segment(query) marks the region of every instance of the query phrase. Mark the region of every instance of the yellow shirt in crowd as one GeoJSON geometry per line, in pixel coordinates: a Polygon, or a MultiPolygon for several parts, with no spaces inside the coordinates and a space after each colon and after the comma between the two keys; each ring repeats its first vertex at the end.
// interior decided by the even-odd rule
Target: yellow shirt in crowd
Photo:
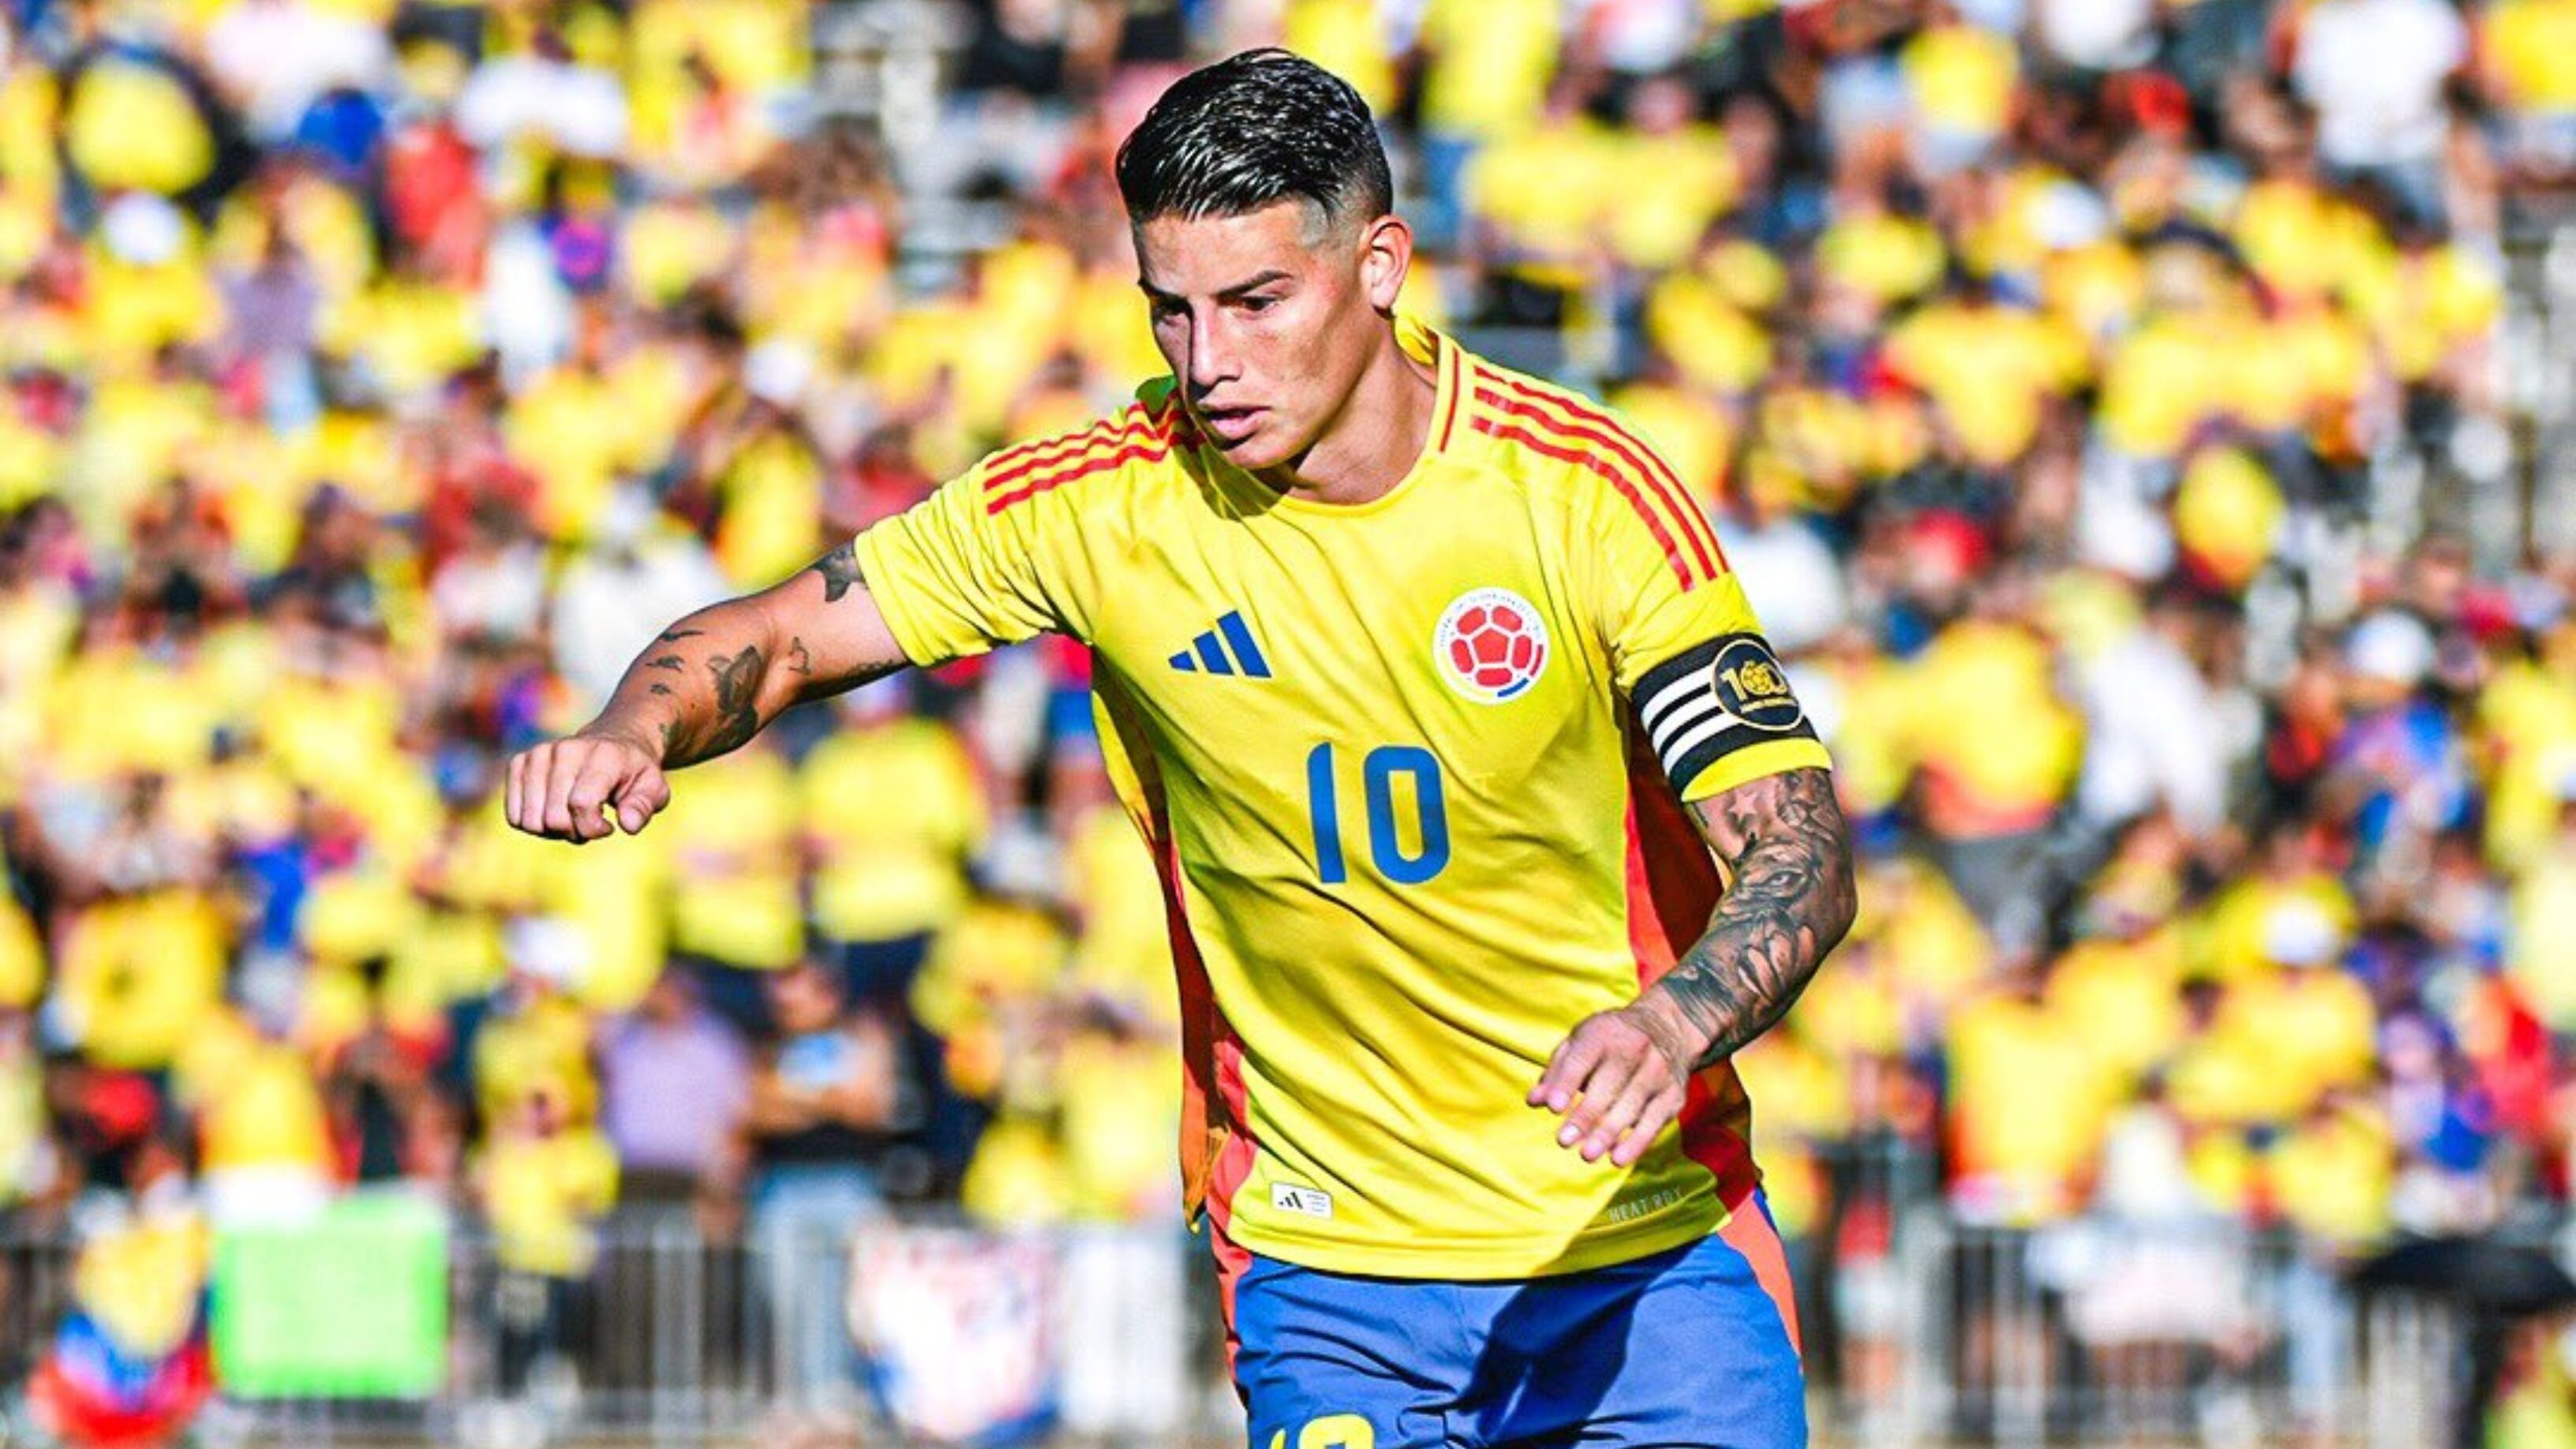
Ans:
{"type": "Polygon", "coordinates": [[[221,1002],[230,930],[216,903],[197,892],[169,889],[142,895],[109,899],[83,908],[72,918],[58,962],[56,992],[86,1056],[103,1065],[131,1070],[167,1067],[221,1002]]]}
{"type": "Polygon", "coordinates": [[[1428,0],[1420,24],[1420,43],[1428,55],[1421,107],[1423,126],[1432,134],[1490,141],[1511,133],[1539,112],[1560,52],[1560,8],[1555,0],[1428,0]]]}
{"type": "Polygon", "coordinates": [[[513,1126],[498,1131],[481,1156],[481,1181],[487,1211],[495,1231],[498,1260],[505,1268],[557,1277],[578,1277],[588,1272],[597,1256],[596,1222],[615,1202],[619,1170],[614,1149],[599,1131],[581,1128],[534,1136],[513,1126]]]}
{"type": "Polygon", "coordinates": [[[2486,52],[2508,106],[2526,115],[2563,117],[2576,114],[2576,0],[2492,0],[2484,9],[2482,29],[2486,52]]]}
{"type": "Polygon", "coordinates": [[[1992,621],[1966,620],[1944,629],[1911,666],[1913,739],[1911,753],[1919,761],[1927,793],[1926,809],[1935,829],[1966,837],[2030,828],[2041,821],[2070,788],[2081,761],[2083,730],[2080,716],[2059,696],[2055,680],[2056,661],[2046,642],[2026,629],[1992,621]],[[1973,730],[1960,728],[1969,719],[1978,722],[1973,730]]]}
{"type": "Polygon", "coordinates": [[[825,936],[838,941],[879,941],[928,932],[954,917],[968,894],[965,865],[980,847],[988,824],[982,783],[963,744],[951,729],[935,721],[908,716],[846,728],[813,749],[798,770],[803,829],[821,851],[813,876],[813,920],[825,936]]]}
{"type": "Polygon", "coordinates": [[[665,821],[679,877],[687,886],[672,895],[673,945],[680,950],[742,968],[773,969],[795,962],[806,946],[800,875],[794,831],[800,805],[795,773],[775,749],[756,744],[696,768],[687,788],[676,792],[665,821]]]}
{"type": "Polygon", "coordinates": [[[2073,1205],[2079,1177],[2094,1160],[2116,1096],[2116,1074],[2106,1070],[2098,1052],[2045,1005],[1995,993],[1964,1004],[1948,1023],[1948,1062],[1961,1172],[1993,1196],[1993,1208],[2007,1220],[2038,1221],[2062,1215],[2073,1205]]]}
{"type": "Polygon", "coordinates": [[[180,1095],[198,1113],[201,1166],[208,1175],[246,1169],[288,1170],[306,1174],[317,1184],[333,1175],[334,1163],[329,1126],[312,1056],[301,1043],[265,1038],[237,1013],[225,1012],[203,1026],[179,1062],[180,1095]]]}

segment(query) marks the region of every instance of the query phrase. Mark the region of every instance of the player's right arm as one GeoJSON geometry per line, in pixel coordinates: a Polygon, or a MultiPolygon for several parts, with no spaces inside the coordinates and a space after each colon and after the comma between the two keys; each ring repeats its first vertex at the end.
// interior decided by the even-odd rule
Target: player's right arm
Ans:
{"type": "Polygon", "coordinates": [[[840,692],[893,672],[909,662],[861,573],[853,544],[844,544],[799,573],[765,591],[711,605],[674,622],[631,664],[599,716],[572,735],[525,750],[510,760],[506,789],[507,818],[513,827],[542,837],[580,842],[642,829],[671,799],[664,773],[737,749],[790,705],[840,692]]]}
{"type": "Polygon", "coordinates": [[[641,829],[671,798],[663,773],[738,749],[789,705],[841,692],[914,663],[935,664],[1057,629],[1079,629],[1079,611],[1068,607],[1084,552],[1067,482],[1115,468],[1140,452],[1163,450],[1171,408],[1158,418],[1140,405],[1089,429],[996,454],[939,488],[931,498],[880,524],[764,592],[713,605],[677,621],[634,661],[598,717],[573,735],[514,756],[507,781],[507,819],[527,833],[578,842],[641,829]]]}

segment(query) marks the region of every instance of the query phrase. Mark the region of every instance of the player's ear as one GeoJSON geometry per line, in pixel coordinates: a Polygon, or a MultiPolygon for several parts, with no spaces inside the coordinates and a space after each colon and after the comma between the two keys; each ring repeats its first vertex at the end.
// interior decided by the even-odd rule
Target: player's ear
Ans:
{"type": "Polygon", "coordinates": [[[1408,223],[1390,213],[1367,223],[1361,236],[1361,284],[1374,310],[1391,316],[1409,269],[1413,240],[1408,223]]]}

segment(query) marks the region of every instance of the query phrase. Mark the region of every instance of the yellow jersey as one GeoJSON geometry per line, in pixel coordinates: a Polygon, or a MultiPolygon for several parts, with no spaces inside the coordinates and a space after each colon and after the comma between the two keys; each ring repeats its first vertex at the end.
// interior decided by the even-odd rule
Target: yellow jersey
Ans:
{"type": "Polygon", "coordinates": [[[1438,382],[1423,456],[1388,494],[1362,505],[1332,505],[1285,495],[1231,466],[1197,435],[1168,377],[1140,390],[1138,404],[1087,431],[998,453],[856,541],[864,575],[907,658],[926,665],[1053,630],[1089,643],[1111,774],[1160,867],[1184,1017],[1184,1199],[1238,1247],[1315,1268],[1419,1279],[1505,1279],[1579,1270],[1666,1250],[1714,1231],[1756,1186],[1746,1099],[1730,1064],[1699,1074],[1683,1119],[1625,1170],[1556,1146],[1557,1118],[1524,1104],[1552,1049],[1586,1015],[1626,1004],[1704,930],[1718,895],[1718,872],[1680,805],[1765,775],[1828,764],[1707,524],[1669,468],[1614,417],[1574,394],[1492,366],[1407,318],[1398,337],[1438,382]]]}

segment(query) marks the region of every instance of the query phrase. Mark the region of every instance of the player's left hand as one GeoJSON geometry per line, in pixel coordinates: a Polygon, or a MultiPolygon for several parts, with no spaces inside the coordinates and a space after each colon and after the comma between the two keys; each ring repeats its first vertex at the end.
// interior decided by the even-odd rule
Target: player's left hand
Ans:
{"type": "Polygon", "coordinates": [[[1546,1071],[1526,1100],[1567,1118],[1557,1134],[1558,1145],[1578,1149],[1586,1161],[1599,1161],[1605,1154],[1620,1168],[1633,1164],[1678,1115],[1686,1099],[1692,1055],[1687,1049],[1685,1024],[1657,1013],[1658,1000],[1650,995],[1639,1002],[1587,1018],[1552,1052],[1546,1071]]]}

